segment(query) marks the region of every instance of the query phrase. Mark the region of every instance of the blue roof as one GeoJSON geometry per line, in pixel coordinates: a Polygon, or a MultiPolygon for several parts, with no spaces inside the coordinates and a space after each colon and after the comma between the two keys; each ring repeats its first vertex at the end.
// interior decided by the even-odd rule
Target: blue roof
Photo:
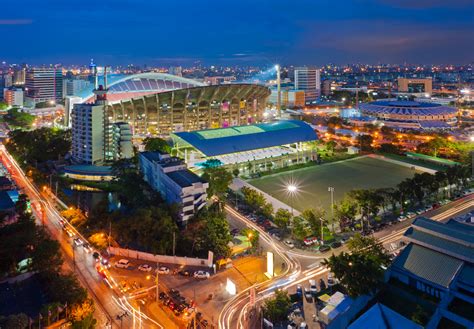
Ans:
{"type": "Polygon", "coordinates": [[[408,101],[376,101],[368,103],[360,104],[361,111],[366,114],[384,114],[407,115],[426,116],[455,114],[458,111],[454,108],[435,103],[408,101]]]}
{"type": "Polygon", "coordinates": [[[281,120],[274,122],[226,128],[205,130],[199,131],[174,133],[172,138],[179,143],[183,141],[195,148],[207,156],[216,156],[226,154],[249,151],[259,149],[301,142],[313,141],[317,139],[317,135],[311,126],[303,121],[293,120],[281,120]]]}
{"type": "Polygon", "coordinates": [[[64,170],[66,173],[75,174],[89,175],[102,176],[108,176],[112,175],[112,168],[109,166],[104,166],[84,165],[72,165],[64,167],[64,170]]]}
{"type": "Polygon", "coordinates": [[[394,329],[398,328],[411,329],[422,329],[423,327],[406,318],[400,314],[380,303],[376,303],[351,324],[348,327],[348,329],[365,329],[369,328],[376,329],[394,329]]]}
{"type": "Polygon", "coordinates": [[[7,191],[0,191],[0,210],[4,211],[13,209],[14,207],[15,209],[15,203],[7,191]]]}

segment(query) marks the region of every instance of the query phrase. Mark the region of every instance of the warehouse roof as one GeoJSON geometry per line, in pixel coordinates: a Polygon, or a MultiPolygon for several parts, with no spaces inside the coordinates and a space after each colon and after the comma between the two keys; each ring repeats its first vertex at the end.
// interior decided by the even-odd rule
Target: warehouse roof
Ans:
{"type": "Polygon", "coordinates": [[[188,144],[195,148],[207,156],[214,156],[247,151],[295,143],[300,142],[313,141],[317,139],[317,135],[310,125],[302,121],[294,120],[282,120],[274,122],[225,128],[204,130],[191,132],[184,132],[174,133],[172,137],[178,143],[188,144]]]}

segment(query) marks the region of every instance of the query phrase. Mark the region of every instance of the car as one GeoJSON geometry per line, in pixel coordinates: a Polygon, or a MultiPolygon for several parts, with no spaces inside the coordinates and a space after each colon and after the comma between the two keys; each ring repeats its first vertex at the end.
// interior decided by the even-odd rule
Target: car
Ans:
{"type": "Polygon", "coordinates": [[[309,280],[310,289],[309,287],[309,289],[312,294],[315,295],[318,291],[317,287],[316,282],[315,280],[309,280]]]}
{"type": "Polygon", "coordinates": [[[305,287],[304,290],[304,295],[307,300],[307,301],[311,301],[313,296],[311,292],[308,288],[305,287]]]}
{"type": "Polygon", "coordinates": [[[281,236],[279,232],[273,232],[275,233],[271,233],[271,236],[276,239],[276,240],[281,241],[281,236]]]}
{"type": "Polygon", "coordinates": [[[169,268],[165,266],[162,266],[158,268],[157,273],[160,274],[169,274],[170,270],[169,268]]]}
{"type": "Polygon", "coordinates": [[[167,294],[163,292],[160,292],[159,294],[159,298],[160,300],[164,300],[168,298],[169,298],[167,294]]]}
{"type": "Polygon", "coordinates": [[[178,275],[184,276],[187,277],[191,276],[191,273],[187,270],[180,270],[179,272],[178,270],[178,275]]]}
{"type": "Polygon", "coordinates": [[[332,243],[331,243],[330,247],[334,249],[338,248],[342,246],[342,243],[337,241],[332,243]]]}
{"type": "Polygon", "coordinates": [[[100,260],[101,264],[104,268],[110,268],[111,266],[111,265],[108,258],[101,256],[100,260]]]}
{"type": "Polygon", "coordinates": [[[75,245],[77,246],[81,246],[83,243],[83,242],[80,238],[77,238],[73,239],[75,245]]]}
{"type": "Polygon", "coordinates": [[[194,277],[200,279],[208,279],[210,276],[209,272],[203,271],[198,271],[194,272],[194,277]]]}
{"type": "Polygon", "coordinates": [[[303,295],[303,290],[301,285],[297,285],[296,292],[296,294],[300,297],[304,296],[303,295]]]}
{"type": "Polygon", "coordinates": [[[290,240],[285,240],[284,242],[289,248],[293,248],[295,247],[294,243],[290,240]]]}
{"type": "Polygon", "coordinates": [[[419,215],[423,213],[424,212],[426,211],[423,209],[419,209],[414,212],[418,215],[419,215]]]}
{"type": "Polygon", "coordinates": [[[322,252],[326,252],[330,250],[331,249],[330,246],[326,245],[322,245],[321,247],[320,245],[319,251],[322,252]]]}
{"type": "Polygon", "coordinates": [[[407,218],[407,216],[403,215],[401,215],[396,219],[400,222],[402,222],[406,220],[407,218]]]}
{"type": "Polygon", "coordinates": [[[131,265],[130,261],[126,259],[121,259],[115,263],[115,267],[118,268],[128,269],[131,265]]]}
{"type": "Polygon", "coordinates": [[[232,229],[230,233],[232,233],[230,234],[234,236],[237,235],[239,233],[239,229],[233,228],[235,229],[232,229]]]}
{"type": "Polygon", "coordinates": [[[96,262],[99,262],[101,257],[99,253],[99,251],[98,253],[97,251],[93,253],[92,256],[94,258],[96,262]]]}
{"type": "Polygon", "coordinates": [[[406,216],[407,214],[407,218],[408,216],[409,218],[415,216],[416,214],[417,213],[413,212],[409,211],[411,212],[407,212],[406,216]]]}
{"type": "Polygon", "coordinates": [[[82,245],[85,252],[86,251],[88,253],[90,253],[92,250],[92,248],[89,243],[85,243],[82,245]]]}
{"type": "Polygon", "coordinates": [[[74,238],[75,234],[71,229],[66,229],[66,232],[68,236],[72,238],[73,236],[74,238]]]}
{"type": "Polygon", "coordinates": [[[141,264],[138,268],[138,270],[145,272],[149,272],[153,269],[152,268],[150,265],[146,264],[141,264]]]}

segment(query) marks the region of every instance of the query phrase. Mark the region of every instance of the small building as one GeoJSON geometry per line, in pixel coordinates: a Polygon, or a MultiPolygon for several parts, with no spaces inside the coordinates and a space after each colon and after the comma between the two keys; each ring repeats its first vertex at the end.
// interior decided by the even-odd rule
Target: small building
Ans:
{"type": "Polygon", "coordinates": [[[71,165],[64,168],[64,176],[77,180],[84,181],[111,181],[114,177],[112,172],[112,168],[109,166],[103,166],[87,165],[71,165]]]}
{"type": "Polygon", "coordinates": [[[347,149],[347,153],[352,155],[355,154],[359,154],[360,150],[360,149],[354,146],[349,146],[347,149]]]}
{"type": "Polygon", "coordinates": [[[155,152],[143,152],[139,154],[140,169],[145,179],[155,191],[156,189],[168,203],[175,203],[180,205],[180,224],[184,226],[190,218],[191,218],[201,209],[205,206],[207,199],[207,189],[210,184],[186,168],[186,164],[180,159],[165,153],[155,152]]]}
{"type": "Polygon", "coordinates": [[[348,326],[348,329],[365,329],[369,328],[386,329],[396,329],[400,328],[407,329],[422,329],[423,327],[406,318],[393,310],[380,303],[375,303],[370,309],[365,312],[357,319],[353,323],[348,326]]]}
{"type": "Polygon", "coordinates": [[[0,191],[6,191],[11,190],[15,188],[15,186],[11,180],[8,177],[4,176],[0,176],[0,191]]]}

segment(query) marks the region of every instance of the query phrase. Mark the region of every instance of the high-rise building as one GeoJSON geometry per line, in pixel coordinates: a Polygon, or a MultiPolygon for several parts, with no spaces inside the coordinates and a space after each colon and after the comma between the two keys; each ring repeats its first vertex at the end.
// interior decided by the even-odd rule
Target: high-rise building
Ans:
{"type": "Polygon", "coordinates": [[[63,96],[63,84],[62,69],[55,67],[43,67],[39,68],[31,68],[26,72],[25,85],[25,103],[31,107],[37,103],[50,101],[57,102],[62,100],[63,96]]]}
{"type": "Polygon", "coordinates": [[[24,97],[24,93],[22,89],[13,87],[9,87],[11,88],[5,88],[3,94],[5,102],[10,106],[23,106],[24,97]]]}
{"type": "Polygon", "coordinates": [[[121,159],[133,157],[132,134],[129,124],[124,122],[120,122],[110,123],[106,114],[107,103],[106,96],[107,89],[100,86],[94,92],[97,98],[94,104],[85,103],[74,105],[71,116],[72,124],[72,156],[73,160],[79,163],[91,165],[103,165],[121,159]]]}
{"type": "Polygon", "coordinates": [[[91,88],[92,84],[90,81],[82,79],[66,79],[68,80],[64,80],[64,90],[63,95],[66,96],[74,96],[79,95],[79,93],[87,88],[91,88]]]}
{"type": "Polygon", "coordinates": [[[13,85],[17,86],[21,86],[25,84],[26,73],[26,69],[24,68],[20,68],[16,70],[15,69],[13,76],[13,85]]]}
{"type": "Polygon", "coordinates": [[[315,68],[302,67],[295,68],[294,74],[295,84],[295,90],[305,90],[305,97],[306,101],[311,101],[316,100],[320,93],[321,87],[320,70],[315,68]]]}
{"type": "Polygon", "coordinates": [[[182,67],[180,66],[172,66],[174,67],[169,67],[168,72],[169,74],[177,76],[182,77],[182,67]]]}

